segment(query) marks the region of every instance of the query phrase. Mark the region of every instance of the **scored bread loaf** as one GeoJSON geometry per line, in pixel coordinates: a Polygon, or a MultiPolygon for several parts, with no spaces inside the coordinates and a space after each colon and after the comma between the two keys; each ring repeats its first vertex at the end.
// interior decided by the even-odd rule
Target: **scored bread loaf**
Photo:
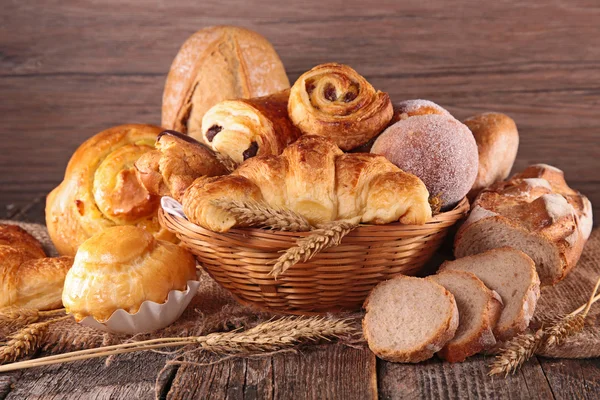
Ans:
{"type": "Polygon", "coordinates": [[[457,258],[479,253],[495,248],[508,246],[521,250],[534,260],[542,284],[554,284],[563,279],[578,261],[585,243],[586,232],[580,231],[583,226],[587,231],[591,214],[591,207],[585,197],[567,187],[560,170],[548,167],[561,173],[546,174],[545,178],[521,178],[532,174],[531,167],[505,182],[499,182],[483,190],[474,202],[470,216],[457,232],[454,253],[457,258]],[[569,199],[559,192],[554,190],[559,190],[568,195],[569,199]],[[572,204],[579,204],[580,212],[572,204]]]}
{"type": "Polygon", "coordinates": [[[372,290],[364,304],[366,312],[362,323],[364,336],[371,350],[379,357],[388,361],[416,363],[432,357],[434,353],[442,349],[455,334],[458,324],[459,316],[454,296],[442,286],[433,280],[406,276],[399,276],[379,284],[372,290]]]}
{"type": "Polygon", "coordinates": [[[438,353],[440,357],[450,362],[461,362],[470,356],[493,347],[496,343],[493,331],[504,307],[502,301],[498,293],[490,289],[472,272],[448,269],[428,278],[433,280],[443,286],[454,295],[459,313],[459,325],[455,335],[438,353]]]}
{"type": "Polygon", "coordinates": [[[533,262],[524,252],[510,248],[499,248],[479,254],[445,262],[440,268],[441,274],[451,271],[466,271],[474,274],[490,289],[496,291],[500,296],[504,305],[503,309],[493,331],[497,340],[502,341],[507,340],[526,329],[534,313],[540,294],[540,281],[533,262]]]}

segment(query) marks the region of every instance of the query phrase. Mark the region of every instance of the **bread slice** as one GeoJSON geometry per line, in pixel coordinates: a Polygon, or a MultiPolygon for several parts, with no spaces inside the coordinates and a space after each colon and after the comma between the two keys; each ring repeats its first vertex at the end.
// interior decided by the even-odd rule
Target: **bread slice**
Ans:
{"type": "Polygon", "coordinates": [[[430,279],[400,276],[379,284],[372,290],[364,304],[366,312],[363,322],[363,333],[371,350],[379,357],[388,361],[416,363],[432,357],[434,353],[443,348],[454,335],[458,325],[458,312],[454,296],[442,286],[430,279]]]}
{"type": "Polygon", "coordinates": [[[540,295],[540,281],[533,260],[521,251],[506,247],[490,250],[479,254],[458,259],[454,261],[447,261],[440,267],[440,271],[458,270],[472,272],[489,288],[497,292],[500,296],[504,305],[502,312],[493,332],[497,340],[502,341],[507,340],[526,329],[534,313],[536,305],[540,295]]]}
{"type": "Polygon", "coordinates": [[[496,343],[493,330],[500,316],[503,306],[500,296],[494,291],[489,289],[477,276],[470,272],[455,270],[447,270],[428,278],[433,280],[443,286],[454,295],[459,313],[459,324],[455,336],[438,352],[438,356],[450,362],[461,362],[470,356],[493,347],[496,343]]]}

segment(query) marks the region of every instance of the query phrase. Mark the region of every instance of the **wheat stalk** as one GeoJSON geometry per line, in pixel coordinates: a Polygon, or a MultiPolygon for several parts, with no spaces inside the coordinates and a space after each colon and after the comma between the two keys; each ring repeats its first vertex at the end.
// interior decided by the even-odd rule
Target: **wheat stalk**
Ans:
{"type": "Polygon", "coordinates": [[[0,348],[0,364],[16,361],[18,358],[26,356],[36,351],[41,346],[43,338],[47,332],[50,325],[53,323],[71,317],[69,316],[62,317],[42,322],[33,323],[26,326],[14,334],[10,336],[10,340],[1,347],[0,348]]]}
{"type": "Polygon", "coordinates": [[[439,194],[435,196],[430,196],[428,200],[432,211],[432,215],[434,216],[440,213],[441,211],[442,204],[441,195],[439,194]]]}
{"type": "Polygon", "coordinates": [[[303,216],[291,210],[271,207],[267,204],[254,201],[237,201],[226,199],[218,199],[211,201],[213,205],[223,209],[232,214],[237,222],[239,226],[260,226],[285,231],[310,231],[313,227],[303,216]]]}
{"type": "Polygon", "coordinates": [[[298,262],[306,262],[323,250],[333,246],[339,245],[343,237],[359,226],[357,221],[342,220],[319,225],[319,229],[313,230],[309,236],[297,240],[296,245],[285,251],[275,262],[270,274],[276,278],[298,262]]]}
{"type": "Polygon", "coordinates": [[[103,347],[78,351],[0,366],[0,372],[74,361],[167,347],[194,345],[200,350],[225,355],[246,355],[271,351],[285,350],[300,344],[335,339],[355,334],[356,330],[351,319],[330,319],[322,317],[286,317],[275,320],[271,320],[260,324],[248,330],[217,333],[201,336],[162,338],[103,347]]]}
{"type": "Polygon", "coordinates": [[[510,373],[514,373],[529,359],[540,350],[560,345],[570,336],[582,330],[584,326],[585,319],[593,303],[600,300],[600,295],[596,296],[600,283],[599,278],[587,303],[583,305],[568,315],[554,318],[549,321],[534,333],[525,333],[517,335],[516,337],[505,343],[493,362],[489,366],[490,370],[489,375],[503,374],[506,376],[510,373]]]}
{"type": "Polygon", "coordinates": [[[0,325],[11,328],[20,327],[31,324],[38,321],[39,319],[44,317],[53,316],[57,314],[64,313],[64,308],[55,310],[45,311],[41,311],[37,309],[29,308],[25,308],[14,306],[10,306],[0,309],[0,325]]]}

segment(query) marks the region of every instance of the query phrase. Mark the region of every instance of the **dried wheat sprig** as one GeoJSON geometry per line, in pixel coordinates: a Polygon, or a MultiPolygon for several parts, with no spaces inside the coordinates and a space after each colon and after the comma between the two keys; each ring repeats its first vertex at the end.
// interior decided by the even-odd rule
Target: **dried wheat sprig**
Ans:
{"type": "Polygon", "coordinates": [[[39,310],[35,309],[22,308],[13,306],[0,309],[0,325],[13,328],[15,327],[27,325],[35,322],[39,320],[40,316],[39,310]]]}
{"type": "Polygon", "coordinates": [[[154,339],[78,351],[14,363],[0,367],[0,373],[14,370],[108,356],[132,352],[168,347],[192,345],[198,346],[201,350],[223,355],[246,355],[268,351],[284,350],[300,344],[335,339],[355,334],[356,330],[351,319],[329,319],[321,317],[285,317],[280,319],[264,322],[246,331],[236,331],[217,333],[201,336],[166,338],[154,339]]]}
{"type": "Polygon", "coordinates": [[[252,201],[239,201],[223,199],[212,200],[212,204],[227,211],[233,215],[239,225],[246,226],[260,226],[285,231],[309,231],[314,228],[303,216],[289,209],[275,208],[263,203],[252,201]]]}
{"type": "Polygon", "coordinates": [[[330,247],[339,245],[344,236],[345,236],[358,226],[358,222],[352,221],[342,220],[320,225],[318,229],[313,230],[309,236],[297,240],[295,245],[284,252],[275,262],[270,274],[276,278],[298,262],[305,262],[309,260],[321,251],[330,247]]]}
{"type": "Polygon", "coordinates": [[[596,296],[597,291],[600,286],[600,278],[599,278],[589,299],[586,303],[570,314],[552,319],[534,333],[526,333],[518,335],[514,338],[506,342],[494,360],[489,366],[490,370],[489,375],[503,374],[506,376],[510,373],[514,373],[529,359],[539,350],[559,345],[563,343],[565,339],[575,333],[579,332],[583,329],[586,317],[591,307],[596,301],[600,299],[600,295],[596,296]]]}
{"type": "Polygon", "coordinates": [[[11,336],[9,341],[0,348],[0,364],[16,361],[19,358],[30,354],[36,351],[42,343],[43,338],[47,332],[50,325],[53,323],[71,317],[69,316],[62,317],[42,322],[33,323],[26,326],[11,336]]]}

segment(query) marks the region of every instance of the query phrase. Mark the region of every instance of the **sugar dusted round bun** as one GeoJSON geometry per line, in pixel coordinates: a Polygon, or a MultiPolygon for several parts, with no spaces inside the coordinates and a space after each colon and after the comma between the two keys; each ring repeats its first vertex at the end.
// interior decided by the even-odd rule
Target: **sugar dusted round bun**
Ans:
{"type": "Polygon", "coordinates": [[[374,143],[370,152],[383,155],[400,168],[417,176],[424,182],[431,196],[440,196],[443,209],[450,209],[460,201],[472,187],[478,172],[478,154],[476,142],[470,130],[466,126],[449,115],[430,114],[411,117],[397,122],[385,130],[374,143]]]}
{"type": "Polygon", "coordinates": [[[433,114],[444,115],[452,117],[452,115],[445,109],[432,101],[420,99],[413,99],[411,100],[407,100],[394,104],[394,112],[392,120],[392,123],[396,122],[400,120],[409,118],[409,117],[433,114]]]}

